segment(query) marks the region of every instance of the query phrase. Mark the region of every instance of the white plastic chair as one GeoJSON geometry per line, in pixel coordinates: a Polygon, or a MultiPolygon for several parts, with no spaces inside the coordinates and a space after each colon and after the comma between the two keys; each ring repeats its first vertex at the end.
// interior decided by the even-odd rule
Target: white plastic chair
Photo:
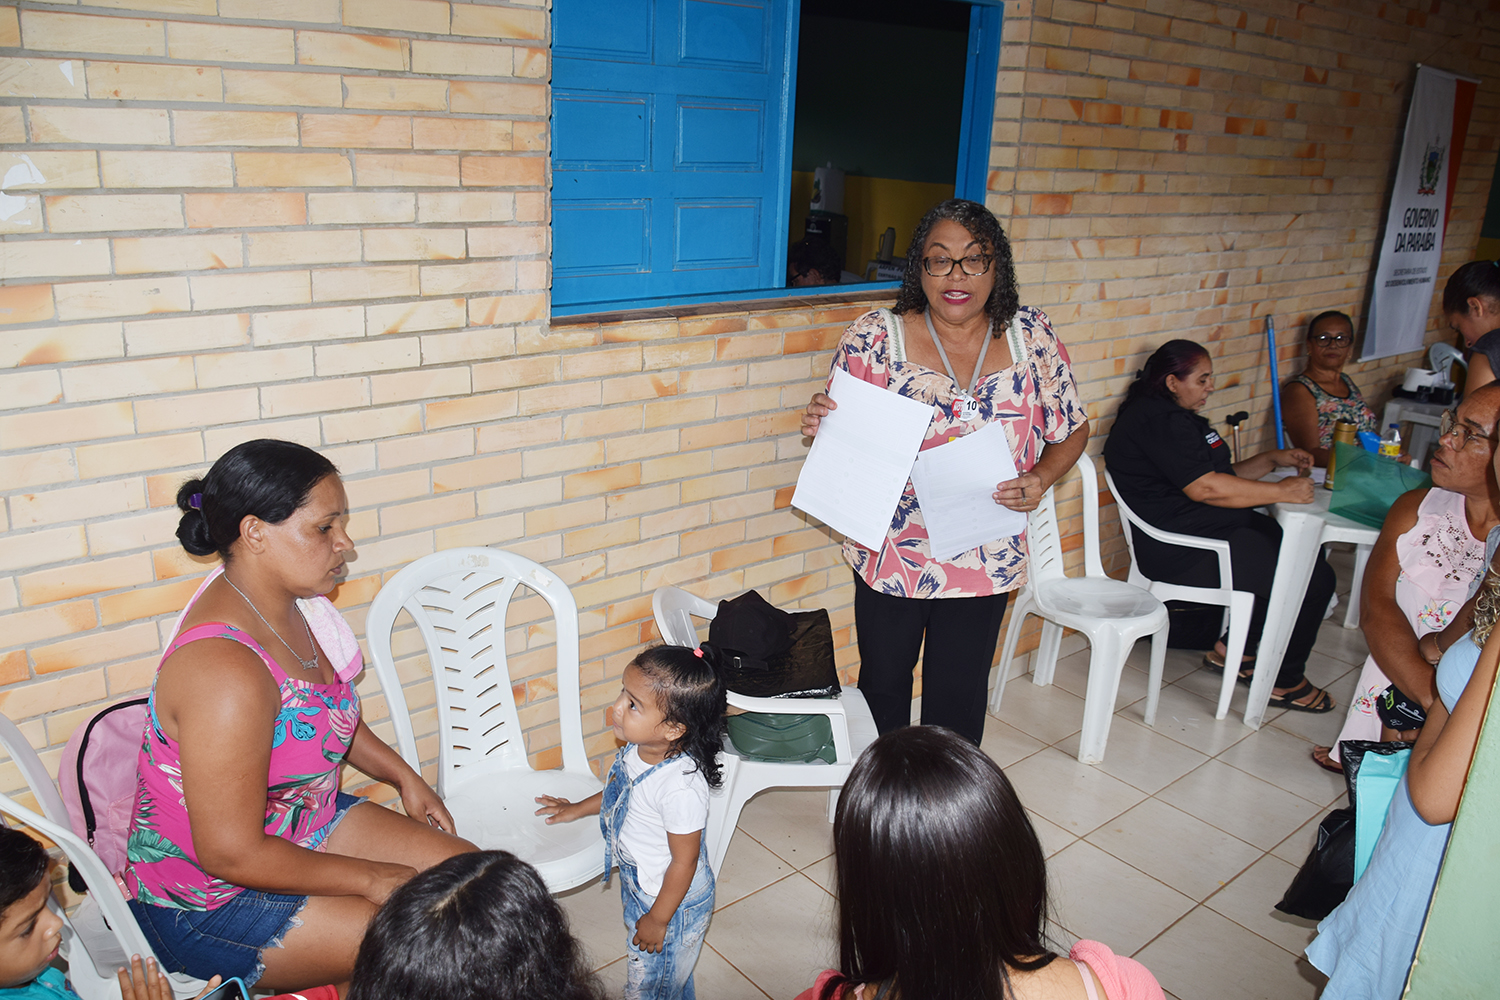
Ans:
{"type": "Polygon", "coordinates": [[[1239,666],[1247,640],[1249,624],[1255,600],[1254,593],[1234,590],[1230,550],[1228,541],[1166,531],[1149,524],[1134,513],[1123,499],[1106,468],[1105,479],[1118,507],[1131,560],[1128,582],[1143,587],[1160,600],[1174,599],[1226,607],[1229,627],[1224,671],[1215,717],[1220,720],[1226,716],[1237,680],[1239,666]],[[1220,585],[1215,588],[1196,587],[1151,580],[1141,572],[1134,548],[1133,528],[1161,543],[1215,552],[1218,560],[1220,585]]]}
{"type": "Polygon", "coordinates": [[[1087,636],[1091,652],[1078,761],[1088,764],[1102,763],[1122,672],[1133,645],[1141,637],[1152,636],[1148,697],[1144,723],[1154,725],[1163,673],[1168,627],[1167,609],[1161,601],[1143,588],[1107,577],[1099,553],[1098,498],[1097,474],[1089,457],[1082,453],[1073,467],[1081,474],[1083,489],[1085,574],[1081,577],[1066,577],[1055,509],[1054,487],[1049,489],[1027,523],[1028,580],[1013,604],[989,711],[999,713],[1010,666],[1026,615],[1036,614],[1044,619],[1040,644],[1034,659],[1033,684],[1041,686],[1052,684],[1064,626],[1087,636]]]}
{"type": "Polygon", "coordinates": [[[535,796],[547,794],[579,801],[601,791],[602,783],[591,770],[583,741],[579,676],[579,637],[577,607],[567,586],[544,567],[521,556],[490,547],[448,549],[416,560],[389,579],[372,602],[367,622],[367,636],[375,671],[388,703],[400,754],[416,770],[421,760],[390,642],[397,618],[403,608],[416,623],[425,646],[436,691],[439,747],[436,789],[453,815],[459,834],[486,849],[506,849],[536,867],[552,893],[560,892],[601,876],[605,851],[598,822],[591,818],[551,825],[535,815],[535,796]],[[556,692],[563,764],[560,770],[533,770],[528,760],[505,652],[505,613],[518,585],[534,591],[549,604],[556,622],[556,692]]]}
{"type": "MultiPolygon", "coordinates": [[[[69,964],[68,979],[82,1000],[119,1000],[120,991],[115,971],[131,955],[152,956],[152,950],[107,867],[82,838],[70,828],[68,815],[55,784],[30,744],[11,721],[0,714],[0,742],[25,779],[44,813],[40,815],[6,795],[0,793],[0,814],[54,841],[89,887],[89,894],[71,916],[64,914],[65,930],[62,952],[69,964]]],[[[168,977],[175,998],[193,997],[204,988],[205,982],[175,972],[168,977]]]]}
{"type": "MultiPolygon", "coordinates": [[[[719,873],[745,802],[761,791],[778,787],[830,787],[828,817],[832,822],[838,794],[857,756],[879,735],[864,696],[855,687],[845,686],[839,698],[758,698],[728,692],[728,705],[745,711],[771,714],[828,715],[836,752],[835,762],[765,762],[741,758],[727,741],[721,759],[723,787],[711,791],[708,830],[708,850],[712,869],[719,873]]],[[[717,614],[717,605],[674,586],[662,586],[653,593],[653,612],[658,629],[667,644],[696,647],[699,640],[693,617],[711,621],[717,614]]]]}

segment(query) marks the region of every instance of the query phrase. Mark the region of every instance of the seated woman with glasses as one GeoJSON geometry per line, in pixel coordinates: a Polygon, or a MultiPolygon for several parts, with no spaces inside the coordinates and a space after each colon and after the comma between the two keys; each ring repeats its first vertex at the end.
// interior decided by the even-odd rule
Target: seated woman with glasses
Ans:
{"type": "MultiPolygon", "coordinates": [[[[1076,461],[1088,438],[1088,422],[1065,350],[1042,312],[1020,304],[1010,245],[997,219],[981,204],[956,198],[936,206],[918,225],[908,252],[904,280],[893,309],[869,311],[849,325],[837,346],[831,365],[865,382],[932,407],[922,449],[931,449],[995,423],[1002,426],[1019,475],[994,484],[993,502],[1023,513],[1035,510],[1050,486],[1076,461]]],[[[846,539],[843,552],[853,570],[861,668],[859,684],[882,734],[910,723],[914,668],[925,639],[922,723],[950,727],[977,745],[983,733],[988,679],[1008,594],[1026,582],[1025,536],[1002,537],[949,558],[935,558],[914,488],[909,481],[877,550],[846,539]]],[[[810,438],[837,404],[824,392],[817,392],[801,416],[802,432],[810,438]]]]}
{"type": "Polygon", "coordinates": [[[1291,445],[1311,453],[1317,465],[1326,467],[1332,446],[1332,436],[1336,422],[1355,423],[1358,431],[1379,432],[1377,417],[1366,403],[1356,385],[1342,370],[1349,359],[1353,348],[1353,325],[1349,315],[1331,309],[1318,315],[1308,324],[1306,340],[1306,365],[1303,372],[1284,384],[1282,398],[1283,424],[1291,445]]]}

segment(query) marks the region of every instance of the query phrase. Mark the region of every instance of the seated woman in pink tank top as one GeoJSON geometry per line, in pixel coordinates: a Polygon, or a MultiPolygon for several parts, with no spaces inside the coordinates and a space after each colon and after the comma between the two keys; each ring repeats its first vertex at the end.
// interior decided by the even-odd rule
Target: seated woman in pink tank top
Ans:
{"type": "Polygon", "coordinates": [[[948,729],[926,726],[901,728],[881,736],[857,760],[841,792],[834,825],[840,969],[826,971],[796,1000],[904,1000],[958,996],[998,1000],[1164,1000],[1164,992],[1144,966],[1096,941],[1079,941],[1064,960],[1048,946],[1046,867],[1040,842],[1015,792],[1000,768],[980,749],[948,729]]]}
{"type": "Polygon", "coordinates": [[[178,538],[192,555],[222,558],[183,611],[158,669],[138,763],[138,782],[124,877],[133,910],[164,968],[205,978],[214,973],[241,977],[249,985],[282,991],[347,982],[366,926],[383,900],[414,873],[476,847],[456,835],[450,814],[426,782],[363,723],[354,680],[363,667],[357,640],[325,595],[337,585],[353,543],[346,532],[348,502],[336,468],[322,455],[289,441],[257,440],[237,446],[218,460],[203,480],[191,480],[180,489],[178,538]],[[339,791],[344,761],[399,790],[406,816],[339,791]]]}

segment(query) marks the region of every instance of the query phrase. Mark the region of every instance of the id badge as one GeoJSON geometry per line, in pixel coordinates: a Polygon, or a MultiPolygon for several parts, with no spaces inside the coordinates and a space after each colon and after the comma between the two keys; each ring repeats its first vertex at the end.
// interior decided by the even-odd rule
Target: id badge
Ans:
{"type": "Polygon", "coordinates": [[[971,422],[979,417],[979,401],[973,396],[966,394],[961,394],[955,397],[953,411],[955,419],[966,422],[971,422]]]}

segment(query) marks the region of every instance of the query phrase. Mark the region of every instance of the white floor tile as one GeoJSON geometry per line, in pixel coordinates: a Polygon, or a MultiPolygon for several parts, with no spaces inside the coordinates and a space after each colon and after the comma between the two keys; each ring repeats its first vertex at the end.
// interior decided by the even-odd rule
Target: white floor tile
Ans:
{"type": "Polygon", "coordinates": [[[1309,801],[1214,759],[1164,789],[1157,797],[1207,823],[1265,850],[1271,849],[1313,816],[1321,814],[1321,808],[1309,801]]]}
{"type": "Polygon", "coordinates": [[[822,789],[773,789],[757,795],[742,810],[735,839],[748,834],[794,868],[800,869],[832,853],[832,825],[827,822],[827,791],[822,789]]]}
{"type": "Polygon", "coordinates": [[[1065,848],[1079,838],[1074,834],[1028,809],[1027,813],[1043,849],[1044,857],[1049,858],[1065,848]]]}
{"type": "MultiPolygon", "coordinates": [[[[1252,735],[1255,731],[1245,726],[1240,716],[1232,712],[1221,721],[1214,718],[1215,703],[1192,694],[1176,684],[1163,688],[1154,731],[1210,756],[1252,735]]],[[[1144,701],[1120,711],[1117,716],[1144,725],[1144,701]]]]}
{"type": "Polygon", "coordinates": [[[1304,960],[1296,961],[1283,949],[1207,908],[1200,905],[1133,957],[1144,964],[1171,994],[1183,1000],[1314,1000],[1325,979],[1304,960]]]}
{"type": "Polygon", "coordinates": [[[819,972],[837,964],[837,946],[833,921],[834,899],[815,882],[802,874],[794,874],[716,912],[706,938],[711,947],[770,997],[791,998],[812,984],[819,972]]]}
{"type": "Polygon", "coordinates": [[[1146,797],[1145,793],[1093,767],[1079,763],[1076,759],[1055,748],[1050,748],[1022,761],[1006,772],[1023,804],[1029,809],[1074,835],[1082,835],[1124,812],[1146,797]]]}
{"type": "MultiPolygon", "coordinates": [[[[1090,662],[1090,649],[1059,659],[1054,674],[1054,685],[1080,698],[1086,697],[1090,662]]],[[[1148,690],[1148,677],[1145,672],[1127,669],[1122,671],[1114,709],[1122,708],[1146,697],[1148,690]]],[[[1028,674],[1025,682],[1030,683],[1031,679],[1028,674]]]]}
{"type": "MultiPolygon", "coordinates": [[[[1104,761],[1094,767],[1148,793],[1154,793],[1208,760],[1207,756],[1141,724],[1132,721],[1123,714],[1117,714],[1113,719],[1108,736],[1104,761]]],[[[1057,749],[1076,756],[1082,733],[1068,737],[1057,744],[1057,749]]]]}
{"type": "Polygon", "coordinates": [[[1312,744],[1299,736],[1292,735],[1274,726],[1266,726],[1251,739],[1244,740],[1220,754],[1217,759],[1323,807],[1346,794],[1344,777],[1316,766],[1309,756],[1312,744]]]}
{"type": "Polygon", "coordinates": [[[1361,631],[1357,629],[1351,630],[1342,628],[1342,615],[1336,615],[1335,619],[1324,622],[1320,627],[1318,636],[1314,643],[1314,650],[1356,666],[1361,665],[1369,653],[1368,646],[1361,631]]]}
{"type": "Polygon", "coordinates": [[[1049,745],[1081,730],[1083,712],[1083,700],[1055,686],[1038,687],[1030,683],[1028,678],[1017,678],[1007,685],[1000,712],[993,717],[1049,745]]]}
{"type": "Polygon", "coordinates": [[[1077,841],[1048,862],[1053,908],[1059,924],[1081,937],[1101,941],[1119,954],[1130,954],[1140,949],[1193,907],[1195,901],[1085,841],[1077,841]]]}
{"type": "Polygon", "coordinates": [[[1272,849],[1271,854],[1300,868],[1316,843],[1319,825],[1326,814],[1313,816],[1314,817],[1272,849]]]}
{"type": "Polygon", "coordinates": [[[1088,842],[1197,901],[1202,901],[1229,883],[1264,855],[1263,851],[1156,799],[1149,799],[1094,831],[1085,838],[1088,842]]]}
{"type": "Polygon", "coordinates": [[[1296,959],[1316,934],[1316,921],[1282,913],[1274,908],[1297,873],[1299,867],[1267,854],[1222,890],[1207,901],[1208,907],[1287,950],[1296,959]]]}
{"type": "MultiPolygon", "coordinates": [[[[1007,769],[1015,763],[1045,748],[1047,744],[1023,732],[991,715],[986,717],[981,747],[1002,769],[1007,769]]],[[[1019,679],[1013,683],[1030,683],[1025,679],[1019,679]]]]}
{"type": "Polygon", "coordinates": [[[715,909],[719,909],[786,876],[796,869],[750,836],[742,834],[732,838],[721,872],[716,872],[715,909]]]}
{"type": "Polygon", "coordinates": [[[583,945],[593,968],[598,969],[623,957],[627,949],[622,904],[617,874],[609,887],[605,887],[597,883],[591,883],[569,891],[556,897],[567,915],[571,932],[583,945]]]}

